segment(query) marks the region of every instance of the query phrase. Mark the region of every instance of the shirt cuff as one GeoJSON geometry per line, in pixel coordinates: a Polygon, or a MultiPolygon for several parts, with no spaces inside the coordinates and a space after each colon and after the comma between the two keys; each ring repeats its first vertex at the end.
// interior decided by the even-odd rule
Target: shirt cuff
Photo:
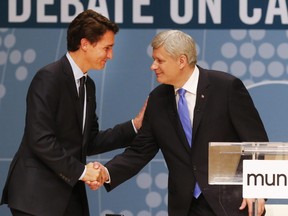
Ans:
{"type": "Polygon", "coordinates": [[[133,118],[132,121],[131,119],[132,125],[136,134],[138,133],[138,131],[135,126],[134,123],[133,118]]]}
{"type": "Polygon", "coordinates": [[[84,177],[86,173],[86,166],[84,166],[84,170],[82,174],[79,179],[80,180],[82,180],[83,176],[84,177]]]}
{"type": "Polygon", "coordinates": [[[110,184],[111,182],[110,175],[108,169],[105,167],[104,167],[108,176],[108,180],[104,182],[107,184],[110,184]]]}

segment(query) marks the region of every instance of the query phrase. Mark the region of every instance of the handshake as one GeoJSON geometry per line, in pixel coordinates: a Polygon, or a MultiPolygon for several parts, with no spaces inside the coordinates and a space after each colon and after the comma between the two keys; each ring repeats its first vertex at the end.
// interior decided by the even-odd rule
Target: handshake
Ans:
{"type": "Polygon", "coordinates": [[[94,162],[94,163],[91,162],[86,165],[85,164],[86,169],[86,173],[85,174],[81,180],[85,182],[89,187],[92,190],[96,190],[100,188],[104,183],[110,180],[109,177],[109,175],[107,170],[102,164],[98,162],[94,162]]]}

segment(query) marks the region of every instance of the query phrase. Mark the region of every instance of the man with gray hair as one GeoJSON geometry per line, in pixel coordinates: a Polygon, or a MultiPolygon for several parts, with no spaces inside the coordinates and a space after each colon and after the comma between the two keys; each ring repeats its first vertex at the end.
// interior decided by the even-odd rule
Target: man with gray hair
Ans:
{"type": "MultiPolygon", "coordinates": [[[[221,186],[208,184],[208,152],[209,142],[245,142],[249,141],[264,142],[268,141],[266,131],[251,97],[241,80],[225,72],[204,69],[197,65],[197,54],[195,42],[190,36],[181,31],[175,30],[169,30],[158,33],[152,41],[153,53],[153,62],[150,69],[154,71],[160,85],[150,93],[142,127],[131,146],[108,162],[105,166],[109,173],[103,170],[102,174],[106,189],[109,191],[138,173],[161,149],[169,171],[168,186],[168,216],[252,216],[252,199],[242,199],[242,186],[221,186]]],[[[258,199],[258,216],[265,214],[265,199],[258,199]]],[[[91,189],[97,189],[97,186],[90,184],[91,189]]],[[[103,166],[95,162],[95,166],[103,166]]]]}

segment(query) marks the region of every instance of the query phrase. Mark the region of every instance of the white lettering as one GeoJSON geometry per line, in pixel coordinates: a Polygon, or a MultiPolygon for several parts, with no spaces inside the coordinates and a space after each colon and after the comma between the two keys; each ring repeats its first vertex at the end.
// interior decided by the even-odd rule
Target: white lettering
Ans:
{"type": "Polygon", "coordinates": [[[213,23],[220,24],[221,24],[221,0],[203,0],[198,2],[199,6],[199,23],[201,24],[205,24],[207,21],[206,6],[206,4],[210,12],[213,23]]]}
{"type": "Polygon", "coordinates": [[[68,23],[72,21],[75,17],[78,14],[84,10],[84,8],[82,4],[79,0],[67,0],[63,1],[63,0],[61,2],[61,7],[60,5],[61,10],[60,17],[61,22],[66,23],[68,23]],[[75,13],[73,15],[69,15],[69,7],[72,6],[75,8],[75,13]]]}
{"type": "Polygon", "coordinates": [[[99,0],[99,1],[98,5],[100,6],[96,6],[96,4],[97,0],[90,0],[88,4],[88,9],[91,9],[96,11],[109,19],[109,16],[107,4],[106,0],[99,0]]]}
{"type": "Polygon", "coordinates": [[[124,12],[123,5],[123,0],[115,0],[115,20],[113,20],[117,23],[123,23],[123,10],[124,12]]]}
{"type": "Polygon", "coordinates": [[[267,24],[273,24],[274,18],[277,14],[278,15],[281,17],[281,23],[284,24],[288,24],[287,6],[286,1],[287,0],[278,0],[279,4],[279,5],[278,9],[276,6],[277,0],[269,0],[265,22],[267,24]]]}
{"type": "Polygon", "coordinates": [[[133,23],[153,23],[154,21],[153,16],[142,16],[141,13],[141,9],[142,5],[150,5],[150,0],[134,0],[133,3],[133,23]]]}
{"type": "Polygon", "coordinates": [[[9,0],[8,3],[8,21],[12,23],[17,22],[23,22],[27,21],[31,14],[31,0],[23,0],[22,4],[23,6],[22,10],[22,14],[17,15],[17,8],[19,8],[19,7],[16,2],[20,3],[19,2],[18,0],[9,0]]]}
{"type": "Polygon", "coordinates": [[[184,15],[182,16],[179,15],[179,0],[178,1],[174,0],[170,0],[170,15],[172,20],[176,23],[181,24],[185,24],[189,22],[192,19],[193,15],[193,0],[185,0],[184,5],[184,15]]]}
{"type": "Polygon", "coordinates": [[[45,6],[48,5],[52,5],[54,4],[54,0],[40,0],[42,1],[37,1],[37,22],[42,23],[56,23],[57,21],[57,16],[55,15],[46,15],[45,10],[45,6]]]}
{"type": "Polygon", "coordinates": [[[262,14],[262,10],[258,8],[258,9],[253,8],[253,14],[250,18],[248,15],[248,0],[239,0],[239,11],[240,19],[241,19],[243,23],[251,25],[258,23],[260,21],[262,14]]]}
{"type": "MultiPolygon", "coordinates": [[[[124,13],[129,13],[132,17],[132,23],[137,24],[154,24],[154,17],[152,13],[147,15],[147,11],[162,12],[155,10],[144,10],[149,6],[151,6],[151,0],[132,0],[132,11],[124,11],[126,2],[123,0],[114,0],[114,11],[107,9],[112,0],[87,0],[87,8],[84,8],[83,0],[60,0],[60,3],[56,0],[44,0],[34,1],[32,6],[32,0],[8,0],[8,23],[24,23],[28,21],[39,23],[55,23],[59,22],[64,23],[70,23],[78,14],[87,9],[93,9],[109,19],[109,13],[114,13],[114,22],[119,23],[124,23],[124,13]],[[49,10],[53,8],[57,8],[57,10],[49,10]],[[34,11],[34,5],[35,4],[36,10],[34,11]],[[37,20],[33,20],[35,16],[37,20]]],[[[287,0],[271,0],[265,1],[267,4],[267,11],[265,6],[256,6],[248,0],[239,0],[239,18],[243,24],[250,25],[271,25],[275,22],[287,25],[288,23],[288,4],[287,0]]],[[[198,24],[222,24],[222,6],[226,7],[226,5],[222,5],[222,0],[202,0],[198,2],[198,24]]],[[[193,18],[194,12],[194,0],[170,0],[170,17],[172,22],[179,25],[189,23],[193,18]]],[[[167,0],[159,0],[157,4],[167,3],[167,0]]],[[[170,22],[169,18],[167,17],[167,22],[170,22]]],[[[165,17],[161,17],[161,19],[165,19],[165,17]]],[[[231,19],[235,19],[233,16],[231,19]]]]}

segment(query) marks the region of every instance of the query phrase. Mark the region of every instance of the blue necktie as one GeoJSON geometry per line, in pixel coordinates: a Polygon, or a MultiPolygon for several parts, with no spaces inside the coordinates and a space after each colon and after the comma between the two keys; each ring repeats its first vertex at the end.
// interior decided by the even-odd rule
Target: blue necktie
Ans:
{"type": "MultiPolygon", "coordinates": [[[[185,96],[186,90],[181,88],[178,91],[179,96],[178,107],[178,112],[181,122],[183,128],[186,135],[186,137],[191,148],[192,146],[192,125],[189,113],[187,102],[185,96]]],[[[201,190],[197,182],[196,183],[193,194],[195,198],[198,198],[201,193],[201,190]]]]}
{"type": "Polygon", "coordinates": [[[189,113],[187,102],[185,96],[186,90],[181,88],[178,91],[179,96],[178,107],[178,111],[182,126],[186,135],[186,137],[191,148],[192,140],[192,126],[190,118],[189,113]]]}

